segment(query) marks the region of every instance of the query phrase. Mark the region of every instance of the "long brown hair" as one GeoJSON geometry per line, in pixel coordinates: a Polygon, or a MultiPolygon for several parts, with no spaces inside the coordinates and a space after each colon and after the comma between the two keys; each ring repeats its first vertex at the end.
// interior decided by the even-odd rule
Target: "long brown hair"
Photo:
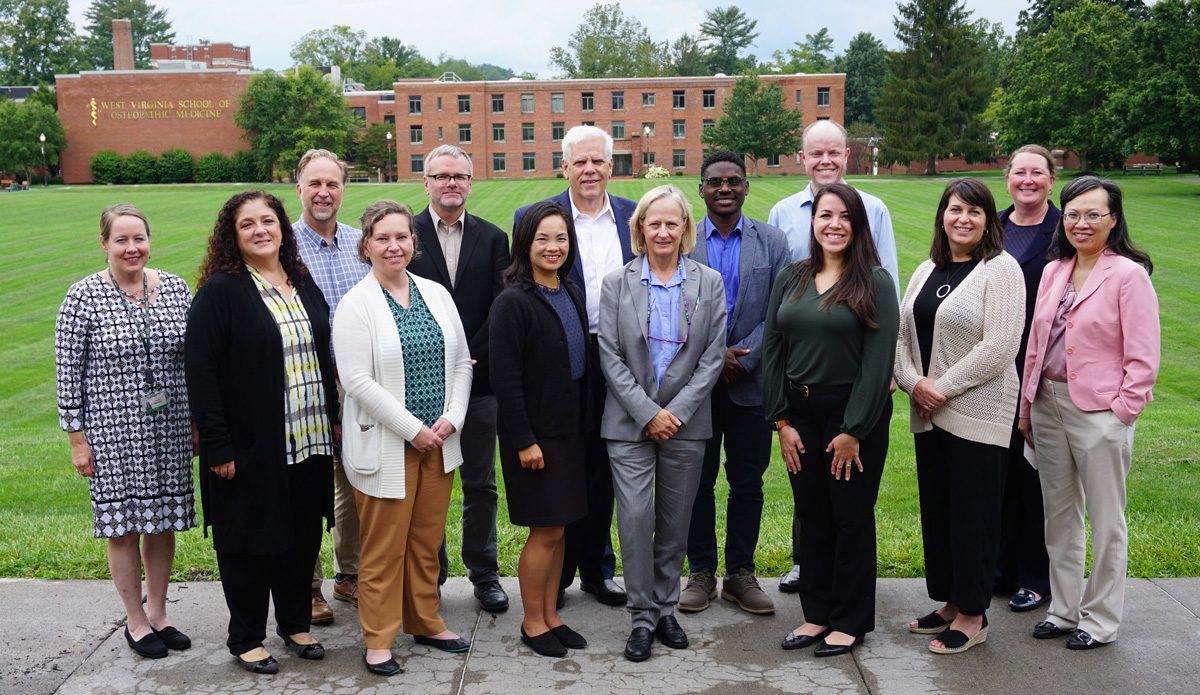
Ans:
{"type": "MultiPolygon", "coordinates": [[[[812,205],[814,216],[821,198],[830,195],[838,197],[845,205],[849,218],[851,233],[840,276],[818,307],[826,311],[835,303],[845,304],[856,316],[861,324],[869,329],[876,329],[877,299],[873,277],[873,268],[881,265],[871,233],[868,218],[860,196],[852,187],[841,183],[835,183],[823,187],[816,192],[812,205]]],[[[795,297],[799,298],[806,290],[808,285],[825,266],[824,250],[817,241],[814,225],[810,225],[810,257],[792,265],[799,278],[798,290],[795,297]]]]}
{"type": "Polygon", "coordinates": [[[261,190],[252,190],[234,195],[225,203],[220,211],[209,240],[205,257],[198,271],[197,289],[210,279],[215,273],[222,271],[239,276],[244,264],[238,242],[236,223],[238,213],[243,205],[254,200],[262,200],[272,209],[280,222],[281,240],[279,259],[284,270],[296,288],[301,287],[309,273],[300,257],[294,232],[283,204],[276,196],[261,190]]]}
{"type": "Polygon", "coordinates": [[[936,215],[934,226],[934,234],[930,252],[930,258],[938,269],[944,268],[951,260],[950,244],[944,226],[944,214],[949,205],[951,196],[957,196],[965,205],[983,208],[986,224],[982,238],[970,252],[970,259],[988,261],[1003,253],[1004,226],[999,219],[994,197],[989,189],[978,179],[970,177],[952,179],[947,185],[942,195],[936,215]]]}

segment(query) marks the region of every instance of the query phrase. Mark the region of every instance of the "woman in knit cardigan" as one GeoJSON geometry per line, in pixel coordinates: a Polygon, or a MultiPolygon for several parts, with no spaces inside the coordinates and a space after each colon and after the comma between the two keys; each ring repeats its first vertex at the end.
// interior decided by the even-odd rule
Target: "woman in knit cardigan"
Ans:
{"type": "Polygon", "coordinates": [[[938,635],[930,644],[930,651],[941,654],[960,653],[987,639],[986,610],[990,602],[999,535],[1002,492],[1013,413],[1017,401],[1018,381],[1014,363],[1022,335],[1025,299],[1022,272],[1015,258],[1003,252],[1003,227],[997,217],[994,197],[978,179],[964,178],[949,182],[939,203],[930,258],[916,269],[904,294],[896,356],[896,382],[911,398],[910,428],[915,438],[928,594],[945,605],[908,625],[911,632],[938,635]]]}
{"type": "Polygon", "coordinates": [[[418,643],[453,652],[466,651],[469,643],[447,629],[439,614],[437,552],[443,537],[454,472],[462,461],[459,439],[471,388],[472,368],[464,330],[450,295],[438,284],[405,272],[416,251],[411,209],[394,201],[382,200],[368,206],[361,220],[360,259],[371,265],[372,271],[343,297],[334,319],[333,340],[345,393],[343,455],[346,476],[353,487],[360,521],[361,556],[359,580],[359,613],[365,641],[364,661],[369,672],[386,676],[401,672],[390,650],[400,627],[418,643]]]}

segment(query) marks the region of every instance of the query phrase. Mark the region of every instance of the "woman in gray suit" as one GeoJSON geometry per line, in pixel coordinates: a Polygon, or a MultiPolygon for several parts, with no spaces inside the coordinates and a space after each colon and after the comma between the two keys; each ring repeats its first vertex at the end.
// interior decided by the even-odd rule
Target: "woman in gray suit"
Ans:
{"type": "Polygon", "coordinates": [[[634,260],[604,278],[601,295],[599,345],[601,368],[609,385],[600,432],[606,441],[611,463],[626,587],[633,628],[624,652],[629,661],[646,661],[655,635],[669,648],[684,649],[689,641],[672,614],[680,593],[680,579],[692,506],[697,491],[706,441],[711,435],[710,394],[720,374],[725,350],[726,302],[720,273],[685,257],[696,245],[696,222],[690,205],[679,189],[666,184],[644,194],[629,222],[634,260]]]}

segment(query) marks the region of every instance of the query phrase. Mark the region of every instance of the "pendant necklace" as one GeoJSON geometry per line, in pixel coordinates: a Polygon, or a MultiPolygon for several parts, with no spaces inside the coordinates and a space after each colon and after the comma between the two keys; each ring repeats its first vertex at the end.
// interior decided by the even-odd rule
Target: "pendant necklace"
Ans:
{"type": "Polygon", "coordinates": [[[937,288],[936,293],[937,298],[944,299],[952,290],[952,283],[958,275],[967,265],[964,263],[961,267],[956,270],[952,276],[948,272],[944,273],[949,277],[947,277],[946,282],[937,288]]]}

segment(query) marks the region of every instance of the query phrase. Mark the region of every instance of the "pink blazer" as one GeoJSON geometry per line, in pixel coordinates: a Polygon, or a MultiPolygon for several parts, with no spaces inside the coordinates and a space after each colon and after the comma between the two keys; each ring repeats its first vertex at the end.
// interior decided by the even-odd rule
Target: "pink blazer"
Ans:
{"type": "MultiPolygon", "coordinates": [[[[1132,426],[1150,399],[1160,362],[1160,330],[1157,297],[1147,271],[1131,260],[1107,249],[1096,263],[1067,318],[1066,338],[1068,389],[1072,402],[1083,411],[1112,410],[1122,422],[1132,426]]],[[[1040,281],[1027,350],[1019,410],[1021,418],[1028,418],[1039,387],[1052,322],[1075,265],[1075,258],[1058,260],[1047,265],[1040,281]]]]}

